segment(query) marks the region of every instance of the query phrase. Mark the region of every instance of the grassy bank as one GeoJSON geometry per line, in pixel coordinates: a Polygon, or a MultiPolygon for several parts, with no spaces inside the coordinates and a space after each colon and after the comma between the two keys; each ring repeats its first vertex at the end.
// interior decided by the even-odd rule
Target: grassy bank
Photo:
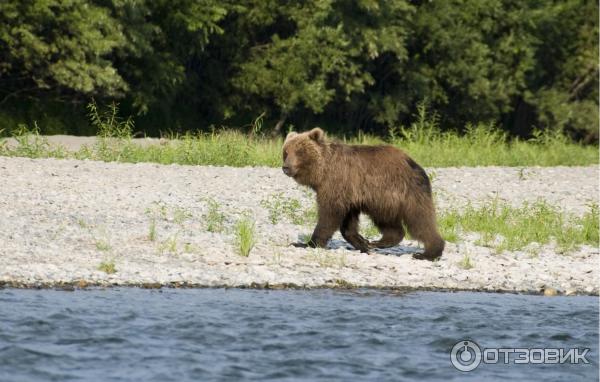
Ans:
{"type": "Polygon", "coordinates": [[[460,209],[451,209],[440,213],[439,224],[442,235],[446,240],[453,242],[461,242],[460,238],[467,234],[475,234],[479,235],[478,244],[494,248],[499,252],[506,250],[512,251],[524,249],[534,242],[543,245],[553,242],[562,253],[584,244],[595,246],[600,245],[599,234],[599,212],[597,204],[590,205],[588,211],[582,217],[565,214],[557,208],[543,201],[516,207],[494,200],[478,208],[471,206],[460,209]]]}
{"type": "MultiPolygon", "coordinates": [[[[479,166],[558,166],[590,165],[599,163],[598,146],[583,146],[572,141],[559,132],[538,133],[531,140],[509,139],[505,133],[486,125],[468,126],[462,134],[454,132],[440,132],[435,123],[423,119],[409,128],[392,130],[386,139],[360,134],[354,138],[337,137],[336,139],[352,144],[391,144],[406,151],[422,165],[428,167],[479,166]]],[[[99,126],[100,133],[96,144],[84,147],[76,152],[69,152],[61,147],[51,146],[44,137],[37,134],[35,130],[20,129],[13,135],[19,145],[10,146],[0,141],[0,155],[39,158],[48,157],[86,159],[125,162],[152,162],[164,164],[235,166],[263,166],[278,167],[281,163],[282,138],[268,138],[259,135],[249,136],[233,130],[221,130],[208,133],[189,134],[172,137],[161,144],[142,147],[131,140],[131,126],[99,126]]]]}

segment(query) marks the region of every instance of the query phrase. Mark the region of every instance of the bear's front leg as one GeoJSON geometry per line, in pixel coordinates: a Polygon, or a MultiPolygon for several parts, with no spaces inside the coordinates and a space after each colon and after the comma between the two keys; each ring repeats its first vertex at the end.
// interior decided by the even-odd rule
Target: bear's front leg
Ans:
{"type": "Polygon", "coordinates": [[[322,207],[319,204],[318,221],[308,245],[310,247],[326,247],[328,241],[339,228],[344,217],[326,207],[322,207]]]}
{"type": "Polygon", "coordinates": [[[328,240],[332,237],[336,230],[336,228],[332,229],[328,227],[325,227],[322,225],[317,224],[317,225],[310,239],[307,243],[292,243],[291,245],[298,248],[308,248],[306,247],[314,248],[319,247],[324,248],[327,246],[328,240]]]}

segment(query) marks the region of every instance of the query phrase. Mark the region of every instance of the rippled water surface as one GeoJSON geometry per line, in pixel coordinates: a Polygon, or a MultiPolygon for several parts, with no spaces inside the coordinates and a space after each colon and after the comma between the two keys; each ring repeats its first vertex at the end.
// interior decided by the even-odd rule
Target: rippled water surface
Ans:
{"type": "Polygon", "coordinates": [[[150,290],[124,288],[69,292],[61,291],[0,289],[0,381],[59,381],[78,380],[101,381],[319,380],[330,381],[469,380],[504,380],[589,381],[598,379],[598,297],[547,297],[503,294],[419,292],[405,294],[386,292],[362,291],[353,292],[322,290],[306,291],[269,291],[236,289],[150,290]],[[450,349],[461,339],[471,339],[483,347],[517,347],[592,348],[587,355],[590,364],[570,365],[482,365],[468,373],[458,371],[450,364],[450,349]]]}

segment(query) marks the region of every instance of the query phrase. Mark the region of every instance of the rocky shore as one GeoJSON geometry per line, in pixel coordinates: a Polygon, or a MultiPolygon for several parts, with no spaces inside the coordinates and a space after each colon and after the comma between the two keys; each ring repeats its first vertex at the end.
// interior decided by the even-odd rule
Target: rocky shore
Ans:
{"type": "MultiPolygon", "coordinates": [[[[293,248],[289,244],[312,232],[311,211],[313,195],[293,182],[278,169],[109,163],[89,161],[0,157],[0,287],[76,287],[126,285],[150,287],[258,287],[273,288],[362,287],[404,289],[467,290],[557,294],[599,294],[599,249],[585,245],[568,253],[558,253],[553,245],[540,246],[534,256],[527,250],[501,253],[477,244],[476,238],[464,237],[456,243],[448,243],[442,260],[435,262],[414,260],[411,254],[419,250],[418,243],[404,240],[400,246],[366,255],[349,249],[337,233],[328,250],[293,248]],[[243,217],[254,221],[256,244],[247,258],[236,252],[235,223],[243,217]],[[471,259],[471,268],[460,266],[465,254],[471,259]]],[[[432,176],[438,209],[490,202],[494,198],[516,205],[542,199],[571,214],[582,215],[592,201],[598,203],[598,166],[585,167],[519,168],[494,167],[427,169],[432,176]]]]}

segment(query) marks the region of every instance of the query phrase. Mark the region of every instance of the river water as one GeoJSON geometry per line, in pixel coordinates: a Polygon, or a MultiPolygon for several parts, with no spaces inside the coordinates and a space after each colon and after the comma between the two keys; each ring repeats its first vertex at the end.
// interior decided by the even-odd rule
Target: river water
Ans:
{"type": "Polygon", "coordinates": [[[550,297],[508,294],[421,292],[406,293],[374,291],[291,290],[275,291],[238,289],[172,289],[148,290],[133,288],[115,288],[74,291],[0,289],[0,381],[216,381],[257,380],[308,381],[497,380],[598,381],[598,342],[599,312],[598,297],[550,297]],[[578,349],[589,363],[570,364],[514,364],[517,353],[488,353],[508,355],[508,364],[483,362],[472,372],[459,371],[451,364],[450,351],[460,340],[473,341],[482,349],[505,348],[535,348],[578,349]]]}

